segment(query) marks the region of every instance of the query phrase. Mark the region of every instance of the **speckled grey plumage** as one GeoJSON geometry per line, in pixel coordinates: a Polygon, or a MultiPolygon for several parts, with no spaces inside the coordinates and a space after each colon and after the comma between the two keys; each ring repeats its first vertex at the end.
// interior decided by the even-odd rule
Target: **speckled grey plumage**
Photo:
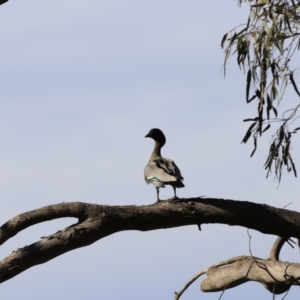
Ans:
{"type": "Polygon", "coordinates": [[[151,137],[155,142],[155,146],[150,157],[149,161],[144,170],[144,174],[146,183],[151,183],[156,187],[157,193],[157,202],[161,201],[159,200],[159,188],[163,188],[167,185],[171,185],[174,190],[174,196],[173,200],[177,198],[176,193],[176,188],[184,187],[183,181],[182,183],[183,178],[179,169],[173,160],[167,158],[161,157],[161,148],[165,145],[166,139],[163,133],[160,129],[155,128],[150,130],[150,132],[144,137],[151,137]]]}

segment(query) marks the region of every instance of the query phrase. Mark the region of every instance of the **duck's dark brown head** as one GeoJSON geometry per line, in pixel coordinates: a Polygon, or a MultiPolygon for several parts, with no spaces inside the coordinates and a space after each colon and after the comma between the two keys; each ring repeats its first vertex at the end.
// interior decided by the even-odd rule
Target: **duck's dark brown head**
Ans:
{"type": "Polygon", "coordinates": [[[149,137],[153,139],[153,140],[158,142],[159,143],[161,147],[165,144],[166,140],[165,136],[161,130],[157,128],[154,128],[149,131],[149,133],[144,137],[149,137]]]}

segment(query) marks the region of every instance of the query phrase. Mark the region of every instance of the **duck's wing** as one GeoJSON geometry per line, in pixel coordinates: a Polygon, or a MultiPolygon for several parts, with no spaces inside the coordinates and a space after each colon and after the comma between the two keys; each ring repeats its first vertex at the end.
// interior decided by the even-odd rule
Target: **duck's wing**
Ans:
{"type": "Polygon", "coordinates": [[[164,186],[164,183],[176,182],[177,178],[173,175],[172,171],[168,172],[167,173],[166,169],[158,165],[157,161],[153,160],[155,161],[150,161],[147,165],[144,170],[144,174],[146,183],[152,183],[156,182],[157,184],[161,182],[161,186],[164,186]]]}
{"type": "Polygon", "coordinates": [[[180,170],[173,160],[166,158],[160,158],[156,160],[155,160],[157,167],[164,170],[168,175],[173,176],[177,179],[183,180],[183,178],[181,175],[181,174],[180,170]]]}

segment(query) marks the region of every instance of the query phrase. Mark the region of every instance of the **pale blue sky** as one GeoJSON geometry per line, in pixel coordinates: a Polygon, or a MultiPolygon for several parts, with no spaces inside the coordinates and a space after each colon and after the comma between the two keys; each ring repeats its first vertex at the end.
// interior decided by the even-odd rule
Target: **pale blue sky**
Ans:
{"type": "MultiPolygon", "coordinates": [[[[145,1],[11,0],[0,8],[0,55],[1,59],[0,120],[1,141],[0,146],[0,196],[2,203],[0,214],[2,224],[19,213],[59,202],[78,201],[109,205],[150,204],[156,200],[155,188],[144,183],[143,171],[153,147],[153,140],[143,138],[152,127],[160,127],[168,138],[162,154],[176,161],[185,179],[186,188],[178,190],[178,196],[187,197],[205,196],[252,201],[282,207],[291,202],[290,209],[299,210],[299,182],[291,176],[285,176],[280,187],[270,179],[266,180],[263,165],[270,136],[266,137],[254,157],[249,159],[253,146],[240,144],[248,124],[243,124],[242,119],[255,115],[256,104],[245,105],[245,76],[235,65],[235,58],[230,62],[226,80],[222,74],[223,53],[220,47],[220,40],[226,31],[246,20],[245,11],[239,9],[233,1],[214,3],[193,0],[181,1],[145,1]]],[[[179,290],[194,274],[216,262],[238,255],[249,255],[247,229],[216,225],[204,225],[200,233],[196,226],[149,232],[122,232],[108,237],[88,247],[73,251],[42,265],[34,267],[1,285],[0,298],[8,300],[21,299],[173,299],[174,291],[179,290]]],[[[0,248],[1,257],[8,255],[11,251],[36,241],[41,237],[55,232],[77,220],[66,219],[38,225],[19,234],[0,248]]],[[[249,283],[224,293],[223,299],[273,299],[258,283],[249,283]]],[[[275,237],[252,232],[252,255],[267,257],[275,237]]],[[[218,299],[220,294],[202,294],[198,280],[181,299],[218,299]]],[[[285,246],[282,256],[282,260],[299,261],[299,251],[285,246]]],[[[172,188],[161,190],[162,199],[172,197],[172,188]]],[[[286,299],[297,299],[298,288],[293,288],[286,299]]],[[[294,150],[299,152],[299,142],[294,141],[294,150]]],[[[293,153],[299,169],[300,157],[293,153]]]]}

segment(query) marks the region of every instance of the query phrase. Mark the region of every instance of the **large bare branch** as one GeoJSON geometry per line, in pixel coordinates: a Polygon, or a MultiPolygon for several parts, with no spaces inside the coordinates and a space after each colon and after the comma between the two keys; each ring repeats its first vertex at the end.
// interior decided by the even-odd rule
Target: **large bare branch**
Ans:
{"type": "Polygon", "coordinates": [[[291,237],[300,238],[300,213],[251,202],[216,199],[191,198],[172,201],[165,201],[151,205],[137,206],[109,206],[75,202],[52,205],[24,213],[11,219],[0,228],[0,245],[22,230],[35,224],[63,217],[77,217],[78,222],[50,236],[43,238],[42,240],[13,252],[0,262],[0,283],[7,280],[35,265],[43,263],[71,250],[89,245],[100,239],[116,232],[128,230],[136,230],[145,231],[166,228],[170,228],[195,224],[216,223],[241,226],[254,229],[266,234],[273,234],[287,239],[291,237]]]}

